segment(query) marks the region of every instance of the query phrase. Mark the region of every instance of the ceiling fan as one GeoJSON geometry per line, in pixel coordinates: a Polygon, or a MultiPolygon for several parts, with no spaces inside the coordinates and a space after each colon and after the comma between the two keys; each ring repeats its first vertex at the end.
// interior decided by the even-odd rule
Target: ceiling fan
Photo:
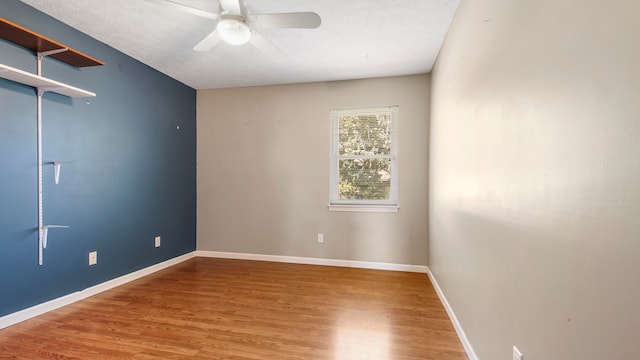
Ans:
{"type": "Polygon", "coordinates": [[[193,48],[197,51],[208,51],[222,41],[228,44],[237,46],[250,43],[259,50],[263,52],[273,60],[280,63],[286,56],[279,48],[257,31],[259,29],[288,28],[304,28],[309,29],[318,28],[322,22],[320,16],[313,12],[302,12],[255,14],[249,12],[244,0],[219,0],[218,13],[211,12],[188,6],[172,0],[146,0],[154,3],[205,18],[217,21],[215,29],[197,44],[193,48]]]}

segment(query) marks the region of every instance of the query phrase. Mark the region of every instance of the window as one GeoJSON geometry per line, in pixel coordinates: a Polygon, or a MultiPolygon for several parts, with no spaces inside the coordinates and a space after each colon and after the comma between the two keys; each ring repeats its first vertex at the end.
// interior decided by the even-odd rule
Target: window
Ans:
{"type": "Polygon", "coordinates": [[[331,110],[331,163],[330,210],[397,211],[398,197],[397,146],[398,106],[351,109],[338,109],[331,110]]]}

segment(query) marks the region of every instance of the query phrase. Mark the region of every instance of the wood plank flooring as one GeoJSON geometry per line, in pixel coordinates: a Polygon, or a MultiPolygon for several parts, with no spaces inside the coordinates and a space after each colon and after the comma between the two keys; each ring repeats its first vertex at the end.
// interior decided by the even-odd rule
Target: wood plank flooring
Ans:
{"type": "Polygon", "coordinates": [[[0,359],[226,359],[383,360],[412,359],[467,360],[466,356],[453,328],[427,276],[423,274],[225,259],[195,258],[146,277],[0,331],[0,359]]]}

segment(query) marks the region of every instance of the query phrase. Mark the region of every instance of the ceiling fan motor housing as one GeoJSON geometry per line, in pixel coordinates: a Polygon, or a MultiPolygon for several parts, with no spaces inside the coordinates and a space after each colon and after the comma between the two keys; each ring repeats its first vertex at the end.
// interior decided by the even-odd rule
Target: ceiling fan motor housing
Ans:
{"type": "Polygon", "coordinates": [[[251,34],[251,28],[247,25],[243,16],[235,14],[221,14],[216,29],[219,32],[220,36],[226,43],[237,46],[246,44],[250,40],[251,34]]]}

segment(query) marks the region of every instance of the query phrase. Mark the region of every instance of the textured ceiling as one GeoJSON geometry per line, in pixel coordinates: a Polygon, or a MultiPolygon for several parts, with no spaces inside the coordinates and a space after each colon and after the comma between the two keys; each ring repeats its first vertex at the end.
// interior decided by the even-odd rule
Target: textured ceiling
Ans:
{"type": "MultiPolygon", "coordinates": [[[[238,47],[220,43],[209,52],[196,52],[191,48],[215,28],[215,22],[143,0],[20,0],[168,75],[196,89],[204,89],[337,80],[416,74],[430,72],[460,0],[246,0],[249,10],[254,13],[314,11],[320,15],[323,24],[317,29],[279,29],[261,30],[262,34],[287,54],[287,59],[277,64],[249,44],[238,47]]],[[[218,9],[216,0],[174,0],[187,5],[214,12],[218,9]]]]}

